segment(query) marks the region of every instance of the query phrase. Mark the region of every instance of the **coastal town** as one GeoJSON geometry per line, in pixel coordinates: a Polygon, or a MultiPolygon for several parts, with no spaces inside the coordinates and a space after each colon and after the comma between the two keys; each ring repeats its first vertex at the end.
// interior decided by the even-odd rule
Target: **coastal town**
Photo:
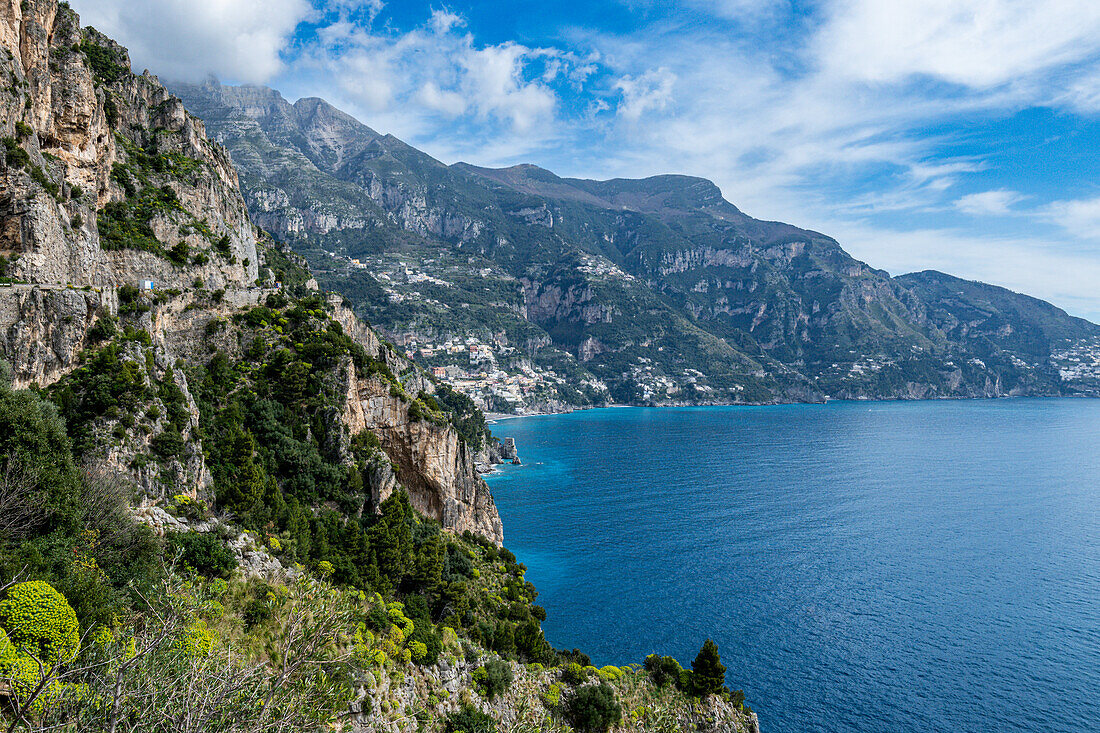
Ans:
{"type": "Polygon", "coordinates": [[[515,414],[538,411],[537,406],[553,399],[556,394],[556,386],[565,383],[564,379],[551,371],[536,369],[512,346],[498,339],[486,344],[476,336],[450,337],[435,342],[412,333],[399,334],[394,337],[395,344],[404,351],[406,356],[428,369],[433,377],[470,397],[482,409],[488,412],[515,414]]]}
{"type": "MultiPolygon", "coordinates": [[[[408,252],[398,255],[391,253],[354,257],[344,254],[324,253],[322,261],[313,263],[315,271],[341,274],[342,278],[368,278],[378,285],[386,308],[399,309],[414,305],[434,317],[413,319],[392,328],[378,327],[406,357],[428,370],[436,379],[469,396],[485,413],[522,414],[559,411],[567,406],[561,395],[562,389],[573,389],[569,376],[547,365],[543,357],[547,350],[557,353],[558,360],[567,361],[573,358],[556,350],[546,339],[523,339],[516,329],[525,327],[523,297],[517,281],[496,267],[481,267],[465,258],[424,256],[408,252]],[[478,316],[487,307],[512,316],[489,323],[478,316]],[[443,302],[449,298],[460,301],[458,305],[443,302]]],[[[592,383],[592,389],[605,390],[604,385],[592,383]]]]}

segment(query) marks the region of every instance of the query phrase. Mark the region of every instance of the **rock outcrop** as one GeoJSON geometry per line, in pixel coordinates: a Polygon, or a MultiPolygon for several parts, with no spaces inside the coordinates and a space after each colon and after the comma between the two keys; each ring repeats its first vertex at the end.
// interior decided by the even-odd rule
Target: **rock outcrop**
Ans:
{"type": "MultiPolygon", "coordinates": [[[[366,429],[377,435],[386,454],[398,467],[396,478],[406,490],[414,507],[422,513],[438,520],[444,528],[460,531],[469,529],[498,543],[503,544],[503,527],[489,488],[476,470],[474,454],[452,426],[410,417],[410,403],[379,376],[361,380],[349,371],[345,420],[353,433],[366,429]]],[[[378,498],[383,501],[388,495],[383,489],[378,498]]]]}

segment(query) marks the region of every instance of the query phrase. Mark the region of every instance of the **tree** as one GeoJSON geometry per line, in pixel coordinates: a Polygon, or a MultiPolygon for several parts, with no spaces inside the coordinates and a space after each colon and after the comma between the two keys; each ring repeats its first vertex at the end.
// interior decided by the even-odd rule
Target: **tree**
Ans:
{"type": "Polygon", "coordinates": [[[602,681],[599,685],[591,685],[579,688],[566,704],[565,714],[571,725],[578,731],[606,731],[610,726],[619,722],[622,714],[621,706],[615,698],[612,688],[602,681]]]}
{"type": "Polygon", "coordinates": [[[721,663],[717,645],[712,640],[707,639],[692,664],[693,676],[693,683],[696,694],[704,696],[718,692],[724,686],[726,667],[721,663]]]}
{"type": "Polygon", "coordinates": [[[441,581],[444,563],[444,548],[439,533],[434,533],[417,549],[415,568],[412,579],[412,584],[418,592],[423,594],[427,601],[432,604],[439,598],[441,587],[441,581]]]}

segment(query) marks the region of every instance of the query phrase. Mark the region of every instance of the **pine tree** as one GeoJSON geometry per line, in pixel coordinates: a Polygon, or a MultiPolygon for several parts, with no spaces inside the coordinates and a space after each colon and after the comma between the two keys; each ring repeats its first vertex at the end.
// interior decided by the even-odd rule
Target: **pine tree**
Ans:
{"type": "Polygon", "coordinates": [[[417,592],[421,593],[430,604],[434,604],[438,600],[441,589],[441,580],[444,562],[444,547],[439,534],[434,534],[423,543],[417,552],[414,574],[412,579],[414,588],[417,592]]]}
{"type": "Polygon", "coordinates": [[[704,696],[718,692],[724,686],[726,667],[721,663],[717,645],[712,640],[707,639],[692,664],[692,681],[697,695],[704,696]]]}

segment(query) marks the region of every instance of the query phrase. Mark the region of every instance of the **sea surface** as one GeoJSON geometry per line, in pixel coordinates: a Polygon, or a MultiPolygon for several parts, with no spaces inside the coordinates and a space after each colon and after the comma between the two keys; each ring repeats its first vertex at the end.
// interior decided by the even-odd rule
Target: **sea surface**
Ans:
{"type": "Polygon", "coordinates": [[[524,466],[505,466],[488,478],[504,521],[506,544],[527,566],[549,616],[543,627],[556,648],[582,648],[598,665],[639,662],[650,652],[674,655],[687,667],[707,637],[718,642],[731,688],[742,688],[765,733],[987,731],[1100,732],[1100,399],[915,402],[843,402],[820,405],[696,408],[616,408],[498,421],[492,432],[516,438],[524,466]]]}

